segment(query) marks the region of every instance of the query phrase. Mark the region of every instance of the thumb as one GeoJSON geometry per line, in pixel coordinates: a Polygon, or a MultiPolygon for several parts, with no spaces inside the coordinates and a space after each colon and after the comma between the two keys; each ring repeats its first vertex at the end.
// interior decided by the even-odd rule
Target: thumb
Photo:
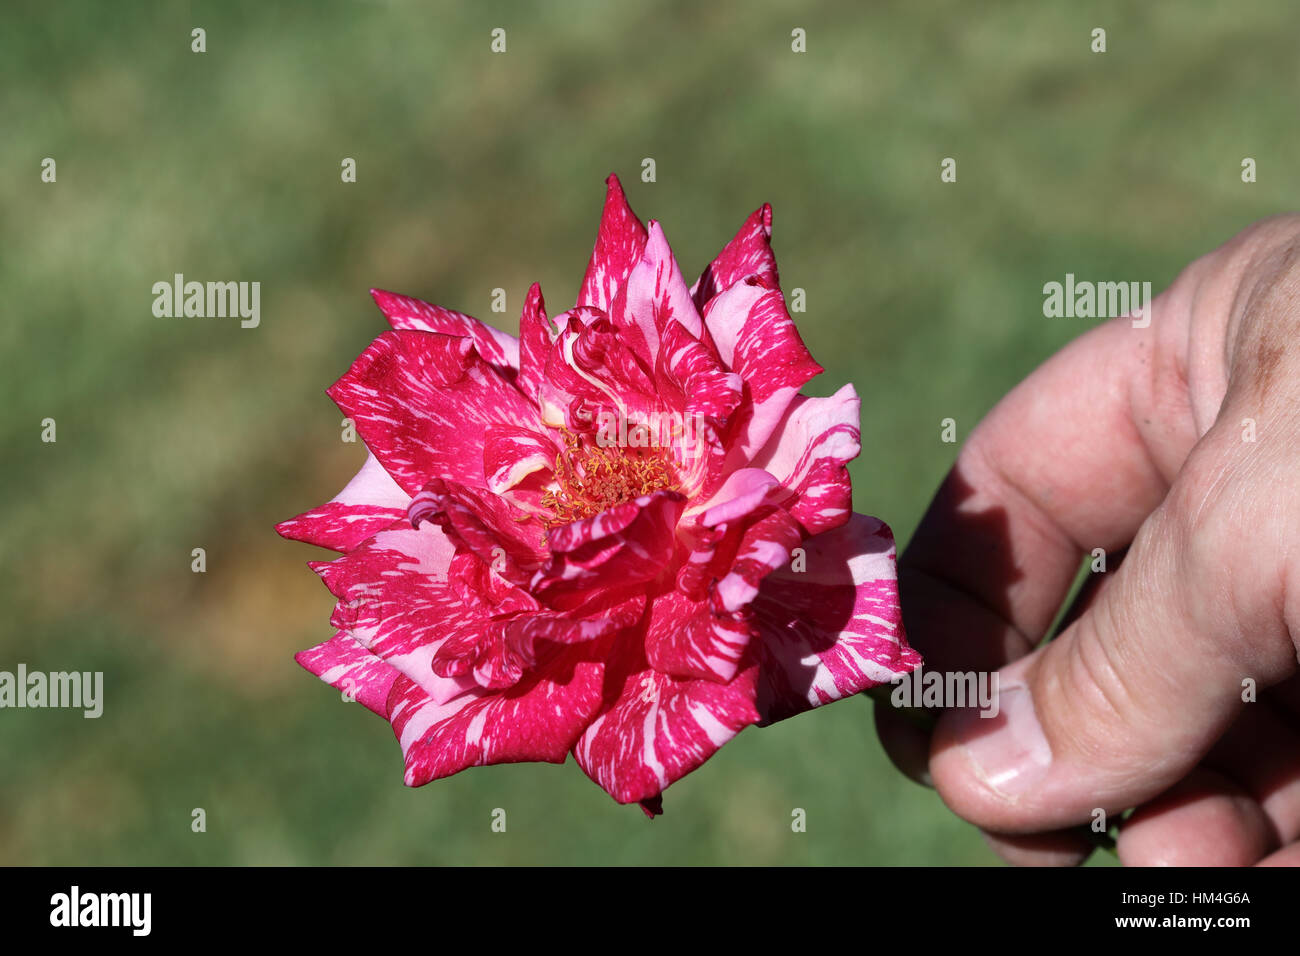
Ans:
{"type": "Polygon", "coordinates": [[[1243,682],[1249,677],[1261,689],[1295,670],[1295,652],[1282,620],[1277,555],[1253,573],[1250,558],[1269,560],[1251,549],[1241,529],[1255,527],[1242,512],[1255,499],[1231,481],[1232,464],[1213,452],[1211,435],[1193,452],[1168,497],[1142,526],[1126,559],[1089,608],[1058,639],[999,671],[997,714],[985,717],[975,708],[950,711],[939,721],[932,744],[930,769],[939,794],[956,813],[987,830],[1015,833],[1055,829],[1089,821],[1099,808],[1110,815],[1141,803],[1179,781],[1223,734],[1243,705],[1243,682]]]}

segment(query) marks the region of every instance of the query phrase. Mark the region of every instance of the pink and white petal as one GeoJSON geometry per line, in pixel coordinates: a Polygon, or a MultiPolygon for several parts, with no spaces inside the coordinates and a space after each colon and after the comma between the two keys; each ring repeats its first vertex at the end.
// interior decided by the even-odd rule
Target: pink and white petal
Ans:
{"type": "Polygon", "coordinates": [[[283,537],[340,552],[350,551],[371,536],[389,526],[404,515],[404,510],[363,505],[347,505],[336,502],[330,502],[276,525],[276,531],[283,537]]]}
{"type": "Polygon", "coordinates": [[[422,686],[426,694],[441,702],[454,699],[475,686],[472,677],[446,678],[434,674],[431,664],[439,646],[455,629],[474,626],[484,616],[482,607],[449,585],[448,568],[455,553],[452,544],[438,528],[427,524],[416,530],[405,522],[378,534],[353,551],[333,561],[311,563],[338,601],[330,623],[422,686]]]}
{"type": "Polygon", "coordinates": [[[720,551],[720,557],[730,556],[727,567],[718,569],[719,576],[692,594],[683,589],[683,575],[679,572],[677,590],[658,597],[653,604],[646,640],[647,657],[656,670],[675,676],[727,681],[733,678],[755,631],[749,607],[767,576],[790,561],[792,550],[803,541],[800,526],[786,511],[776,509],[733,535],[740,543],[720,551]]]}
{"type": "Polygon", "coordinates": [[[500,623],[485,619],[473,627],[459,629],[442,642],[433,660],[432,667],[439,676],[455,678],[470,673],[479,688],[488,691],[504,690],[518,683],[526,668],[534,662],[525,659],[506,640],[504,629],[500,623]]]}
{"type": "Polygon", "coordinates": [[[587,643],[609,637],[640,622],[644,613],[646,601],[644,595],[635,595],[617,603],[604,600],[593,602],[578,611],[560,612],[540,611],[515,617],[504,625],[510,642],[531,658],[536,644],[540,642],[569,645],[587,643]]]}
{"type": "Polygon", "coordinates": [[[686,500],[676,492],[660,491],[621,503],[592,517],[552,528],[547,535],[552,558],[535,575],[528,589],[540,599],[556,607],[568,606],[576,600],[588,600],[587,592],[605,588],[612,594],[635,588],[662,575],[671,562],[675,546],[675,530],[686,500]]]}
{"type": "Polygon", "coordinates": [[[372,653],[348,634],[340,632],[330,639],[295,655],[295,661],[326,683],[342,691],[381,717],[387,717],[387,701],[393,684],[401,675],[397,669],[372,653]]]}
{"type": "Polygon", "coordinates": [[[540,471],[551,472],[559,449],[549,435],[532,429],[519,426],[494,424],[487,428],[484,449],[484,466],[487,489],[498,495],[503,495],[531,475],[540,471]]]}
{"type": "Polygon", "coordinates": [[[695,601],[676,589],[654,598],[646,633],[646,654],[650,665],[657,672],[681,679],[701,679],[725,683],[733,679],[752,637],[753,628],[741,615],[731,614],[716,606],[712,600],[695,601]]]}
{"type": "Polygon", "coordinates": [[[545,365],[554,337],[552,324],[547,317],[544,300],[539,283],[533,283],[527,292],[521,313],[519,347],[520,357],[519,372],[516,384],[520,392],[531,402],[537,402],[537,390],[544,374],[545,365]]]}
{"type": "Polygon", "coordinates": [[[774,477],[759,469],[743,469],[732,474],[712,498],[690,506],[685,512],[677,530],[679,539],[689,553],[677,573],[676,588],[693,600],[704,600],[712,583],[726,575],[735,559],[744,530],[764,511],[769,510],[770,501],[785,492],[774,477]]]}
{"type": "Polygon", "coordinates": [[[561,316],[561,329],[547,357],[543,380],[537,388],[543,423],[553,426],[565,426],[575,431],[592,432],[598,429],[602,414],[642,421],[658,406],[656,386],[605,314],[587,307],[581,307],[561,316]]]}
{"type": "Polygon", "coordinates": [[[696,520],[683,520],[678,526],[678,537],[688,553],[678,570],[675,588],[693,601],[703,601],[707,596],[709,586],[729,568],[739,545],[739,531],[733,532],[724,524],[713,527],[705,527],[696,520]]]}
{"type": "Polygon", "coordinates": [[[741,376],[727,369],[719,360],[717,354],[679,323],[667,323],[662,331],[661,346],[656,365],[657,391],[667,402],[688,416],[705,418],[714,421],[722,431],[744,398],[744,384],[741,376]]]}
{"type": "Polygon", "coordinates": [[[518,370],[520,365],[519,343],[514,336],[494,328],[471,316],[417,299],[373,288],[370,293],[393,329],[431,332],[472,339],[479,354],[489,363],[503,369],[518,370]]]}
{"type": "Polygon", "coordinates": [[[409,504],[410,496],[400,488],[374,455],[367,448],[367,457],[360,470],[332,501],[350,505],[372,505],[403,509],[409,504]]]}
{"type": "Polygon", "coordinates": [[[705,311],[705,320],[722,360],[744,380],[749,401],[749,413],[738,429],[728,463],[731,468],[742,467],[766,444],[800,389],[823,370],[808,351],[787,311],[780,289],[765,287],[753,276],[727,290],[711,301],[705,311]]]}
{"type": "Polygon", "coordinates": [[[494,493],[435,478],[413,499],[407,513],[414,527],[427,520],[437,525],[454,544],[471,552],[513,584],[524,585],[547,557],[542,525],[517,509],[506,499],[494,493]]]}
{"type": "Polygon", "coordinates": [[[740,376],[724,368],[715,352],[674,321],[663,328],[656,371],[660,395],[682,418],[681,434],[673,439],[672,446],[679,465],[678,475],[684,490],[691,497],[707,494],[724,478],[733,420],[744,399],[744,384],[740,376]]]}
{"type": "Polygon", "coordinates": [[[651,220],[645,250],[610,308],[610,317],[629,345],[647,367],[654,367],[664,327],[673,322],[680,323],[693,338],[700,339],[703,325],[659,222],[651,220]]]}
{"type": "Polygon", "coordinates": [[[472,339],[427,332],[393,331],[382,333],[328,391],[340,408],[356,422],[357,430],[388,473],[408,493],[414,495],[433,477],[447,478],[472,487],[484,488],[483,451],[486,429],[494,423],[523,425],[535,419],[535,411],[517,390],[474,350],[472,339]]]}
{"type": "MultiPolygon", "coordinates": [[[[501,690],[515,685],[527,671],[542,669],[548,672],[561,646],[583,644],[610,639],[619,632],[639,623],[644,612],[645,597],[637,595],[611,607],[607,602],[598,602],[600,610],[591,611],[595,604],[584,609],[584,613],[543,611],[533,600],[525,611],[510,616],[504,606],[498,607],[499,617],[484,620],[480,627],[459,629],[448,637],[438,649],[433,662],[434,671],[441,676],[453,677],[472,672],[475,682],[485,690],[501,690]]],[[[599,657],[599,648],[591,651],[591,660],[599,657]]]]}
{"type": "Polygon", "coordinates": [[[788,493],[776,478],[762,469],[745,468],[730,474],[719,489],[710,496],[689,506],[678,529],[679,536],[690,554],[679,570],[676,583],[678,590],[695,600],[703,600],[712,582],[726,575],[734,562],[743,535],[749,526],[771,508],[773,501],[789,498],[788,493]]]}
{"type": "Polygon", "coordinates": [[[391,478],[370,452],[359,472],[335,498],[323,505],[276,525],[277,532],[287,539],[296,540],[342,552],[349,551],[374,534],[391,525],[405,514],[411,498],[391,478]]]}
{"type": "Polygon", "coordinates": [[[403,676],[394,683],[389,699],[388,715],[405,756],[405,783],[413,788],[473,766],[530,761],[561,763],[600,707],[604,666],[568,655],[545,674],[527,678],[507,691],[491,693],[476,691],[442,704],[428,697],[418,685],[403,676]]]}
{"type": "MultiPolygon", "coordinates": [[[[780,488],[766,472],[758,472],[768,478],[748,495],[742,494],[691,518],[689,513],[678,528],[679,536],[691,554],[680,567],[676,582],[677,589],[694,600],[704,600],[713,584],[727,579],[740,566],[742,577],[752,585],[758,580],[750,574],[760,566],[748,563],[756,559],[770,570],[778,566],[780,554],[775,545],[796,547],[803,531],[797,521],[785,509],[772,509],[768,498],[780,488]]],[[[725,588],[727,606],[734,610],[740,603],[731,589],[740,586],[733,581],[725,588]]]]}
{"type": "Polygon", "coordinates": [[[748,276],[758,274],[770,287],[780,288],[776,262],[770,243],[772,228],[772,210],[770,204],[765,204],[747,218],[735,236],[728,242],[690,290],[697,307],[703,311],[708,301],[748,276]]]}
{"type": "Polygon", "coordinates": [[[601,221],[592,255],[586,270],[576,304],[580,306],[592,306],[608,313],[620,290],[626,285],[629,275],[641,256],[647,242],[647,230],[630,207],[617,176],[612,174],[606,179],[607,191],[601,221]]]}
{"type": "Polygon", "coordinates": [[[803,542],[805,570],[785,567],[767,576],[751,606],[760,635],[750,645],[759,668],[757,701],[764,725],[892,681],[914,670],[921,662],[920,655],[908,645],[903,626],[897,585],[895,546],[891,530],[878,519],[855,513],[845,525],[803,542]]]}
{"type": "Polygon", "coordinates": [[[708,680],[678,680],[651,669],[641,668],[616,677],[617,701],[593,720],[572,751],[581,769],[622,804],[652,800],[671,784],[701,765],[744,727],[756,722],[759,715],[754,705],[755,669],[747,668],[727,684],[708,680]]]}
{"type": "Polygon", "coordinates": [[[731,569],[717,584],[714,590],[715,600],[715,613],[725,612],[735,614],[748,607],[759,593],[763,581],[771,574],[789,563],[793,550],[801,545],[803,538],[801,528],[790,514],[782,510],[775,511],[746,528],[731,569]]]}
{"type": "Polygon", "coordinates": [[[860,401],[852,385],[846,385],[832,396],[824,398],[796,397],[766,445],[753,460],[752,466],[770,472],[781,482],[785,493],[777,499],[811,535],[841,526],[852,512],[852,487],[846,464],[860,453],[860,401]]]}
{"type": "Polygon", "coordinates": [[[687,518],[698,516],[699,524],[704,527],[714,527],[739,521],[747,517],[760,508],[783,496],[784,487],[774,475],[760,468],[743,468],[728,475],[720,488],[708,499],[691,506],[686,513],[687,518]]]}

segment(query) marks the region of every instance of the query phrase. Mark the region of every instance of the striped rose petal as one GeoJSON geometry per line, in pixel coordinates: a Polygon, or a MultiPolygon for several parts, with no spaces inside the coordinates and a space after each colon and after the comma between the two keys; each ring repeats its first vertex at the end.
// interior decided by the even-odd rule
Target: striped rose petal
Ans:
{"type": "Polygon", "coordinates": [[[277,525],[276,530],[283,537],[342,552],[351,550],[376,533],[391,525],[405,514],[411,498],[391,478],[373,455],[368,452],[366,461],[359,472],[335,498],[323,505],[277,525]]]}
{"type": "Polygon", "coordinates": [[[496,329],[471,316],[417,299],[377,289],[370,289],[371,295],[393,329],[423,331],[470,338],[481,357],[502,371],[520,369],[519,342],[514,336],[496,329]]]}
{"type": "Polygon", "coordinates": [[[520,319],[519,354],[519,370],[516,382],[519,391],[530,401],[536,401],[538,387],[543,379],[546,359],[551,347],[554,323],[548,320],[540,284],[533,282],[526,295],[520,319]]]}
{"type": "Polygon", "coordinates": [[[682,325],[674,322],[666,324],[661,333],[661,347],[656,372],[660,393],[672,409],[681,413],[683,435],[672,444],[681,461],[678,471],[683,491],[693,497],[714,487],[724,478],[723,469],[728,456],[726,441],[731,432],[732,419],[744,398],[744,384],[740,377],[721,364],[715,351],[690,334],[682,325]]]}
{"type": "Polygon", "coordinates": [[[590,306],[609,313],[617,294],[626,284],[632,270],[641,257],[647,241],[647,231],[630,207],[617,176],[612,174],[606,180],[607,189],[605,203],[594,249],[585,273],[576,304],[580,306],[590,306]]]}
{"type": "Polygon", "coordinates": [[[777,266],[770,242],[772,231],[772,208],[766,203],[747,218],[736,234],[723,248],[715,259],[705,270],[690,291],[699,310],[703,313],[709,300],[730,288],[747,277],[758,275],[769,288],[780,288],[777,266]]]}
{"type": "Polygon", "coordinates": [[[451,543],[438,529],[427,524],[416,530],[404,521],[375,536],[350,553],[331,562],[318,562],[311,565],[338,600],[330,622],[371,652],[423,686],[428,694],[440,700],[452,699],[475,685],[471,679],[446,679],[434,673],[431,663],[442,641],[458,628],[473,627],[485,616],[483,602],[469,599],[465,589],[456,589],[449,573],[455,552],[451,543]]]}
{"type": "Polygon", "coordinates": [[[395,681],[388,702],[388,716],[405,756],[405,784],[416,787],[473,766],[528,761],[562,763],[600,705],[603,673],[602,664],[583,661],[570,654],[545,675],[539,674],[501,694],[472,693],[442,704],[429,697],[418,684],[403,676],[395,681]]]}
{"type": "Polygon", "coordinates": [[[851,482],[846,465],[860,452],[859,400],[853,386],[847,385],[828,398],[797,397],[765,448],[754,458],[753,467],[767,470],[778,478],[784,489],[784,505],[809,533],[815,534],[839,526],[851,515],[852,493],[851,482]]]}
{"type": "Polygon", "coordinates": [[[341,632],[330,639],[295,655],[295,661],[325,682],[341,690],[379,716],[386,718],[388,697],[394,682],[402,675],[395,667],[375,655],[348,634],[341,632]]]}
{"type": "Polygon", "coordinates": [[[733,467],[742,467],[766,444],[800,390],[824,369],[812,359],[787,312],[781,290],[762,285],[756,277],[750,277],[717,296],[706,306],[705,319],[722,360],[746,383],[749,399],[744,420],[739,426],[729,463],[733,467]]]}
{"type": "Polygon", "coordinates": [[[358,432],[386,470],[405,491],[415,495],[432,477],[448,478],[473,487],[484,487],[483,446],[485,430],[493,423],[523,424],[535,422],[535,413],[524,397],[475,351],[472,339],[428,332],[392,331],[380,335],[328,392],[344,413],[355,420],[358,432]]]}
{"type": "Polygon", "coordinates": [[[547,556],[540,525],[499,495],[436,478],[431,481],[412,500],[407,513],[414,527],[427,520],[437,524],[458,548],[474,554],[497,573],[514,583],[524,583],[542,564],[547,556]]]}
{"type": "Polygon", "coordinates": [[[608,310],[611,318],[632,349],[648,367],[652,367],[659,352],[662,329],[671,322],[679,323],[695,338],[700,338],[703,329],[702,322],[660,225],[652,220],[650,224],[648,238],[640,259],[631,271],[608,310]]]}
{"type": "Polygon", "coordinates": [[[711,579],[701,593],[691,594],[683,589],[682,574],[678,574],[678,590],[664,595],[654,602],[646,637],[647,658],[657,671],[679,677],[695,677],[726,682],[734,678],[752,638],[759,634],[750,607],[767,575],[789,562],[792,551],[803,541],[798,523],[784,510],[770,510],[765,517],[728,536],[736,541],[723,552],[724,560],[713,565],[720,576],[711,579]]]}
{"type": "Polygon", "coordinates": [[[754,705],[756,672],[750,668],[728,683],[705,680],[678,680],[647,667],[617,676],[617,702],[592,721],[572,750],[582,770],[621,804],[655,799],[667,786],[694,770],[746,726],[757,722],[760,716],[754,705]]]}
{"type": "Polygon", "coordinates": [[[676,526],[684,504],[682,496],[674,492],[663,491],[621,503],[595,516],[552,529],[547,537],[552,559],[533,578],[530,589],[543,600],[557,606],[569,604],[595,590],[618,591],[657,579],[664,575],[674,555],[676,526]]]}
{"type": "Polygon", "coordinates": [[[763,639],[752,644],[760,668],[758,706],[767,724],[894,680],[916,669],[922,658],[906,644],[898,598],[895,545],[890,529],[877,519],[855,514],[845,525],[806,541],[806,569],[797,572],[786,567],[766,577],[753,606],[763,639]]]}
{"type": "Polygon", "coordinates": [[[564,426],[575,431],[594,432],[599,428],[602,413],[644,419],[661,405],[654,382],[605,314],[589,307],[580,307],[556,318],[559,330],[546,357],[543,382],[538,386],[539,404],[552,413],[542,418],[549,424],[564,426]]]}
{"type": "Polygon", "coordinates": [[[504,495],[536,472],[550,472],[560,447],[544,430],[505,424],[492,424],[486,430],[484,444],[484,466],[487,489],[498,495],[504,495]]]}

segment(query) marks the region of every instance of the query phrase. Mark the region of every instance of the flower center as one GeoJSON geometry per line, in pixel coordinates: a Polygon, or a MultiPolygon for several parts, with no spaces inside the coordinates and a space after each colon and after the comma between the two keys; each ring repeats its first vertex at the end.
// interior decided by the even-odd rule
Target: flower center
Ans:
{"type": "Polygon", "coordinates": [[[557,488],[544,494],[540,502],[552,511],[554,517],[546,523],[548,527],[589,518],[623,502],[661,490],[678,490],[680,486],[674,470],[661,449],[651,448],[645,450],[619,447],[593,447],[568,429],[561,426],[565,447],[558,455],[553,469],[557,488]]]}

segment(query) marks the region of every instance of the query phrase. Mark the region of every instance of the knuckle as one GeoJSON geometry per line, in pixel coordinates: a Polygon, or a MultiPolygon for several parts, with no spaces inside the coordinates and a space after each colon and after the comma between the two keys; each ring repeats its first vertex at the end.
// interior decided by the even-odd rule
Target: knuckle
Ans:
{"type": "Polygon", "coordinates": [[[1239,530],[1253,520],[1254,495],[1246,493],[1238,474],[1239,464],[1212,430],[1192,451],[1178,475],[1160,511],[1163,545],[1172,551],[1172,567],[1198,583],[1220,578],[1233,567],[1232,557],[1241,540],[1239,530]]]}

